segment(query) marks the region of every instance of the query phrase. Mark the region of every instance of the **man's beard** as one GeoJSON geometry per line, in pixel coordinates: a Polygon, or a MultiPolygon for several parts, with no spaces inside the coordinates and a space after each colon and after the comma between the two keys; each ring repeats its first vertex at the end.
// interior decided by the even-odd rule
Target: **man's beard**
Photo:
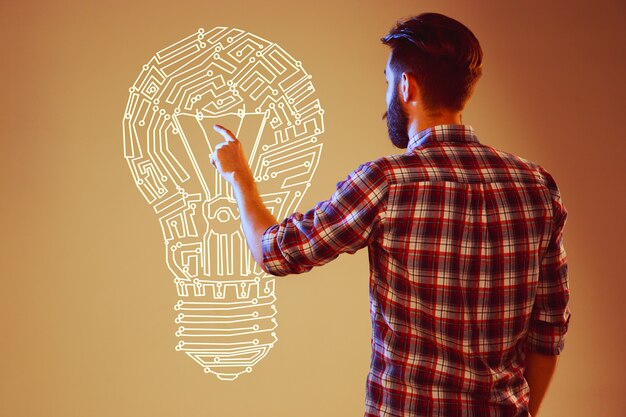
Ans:
{"type": "Polygon", "coordinates": [[[409,140],[408,131],[408,117],[401,106],[397,92],[397,89],[394,88],[392,97],[391,98],[391,102],[386,113],[384,114],[383,119],[386,119],[389,137],[390,140],[395,147],[402,149],[407,148],[409,140]]]}

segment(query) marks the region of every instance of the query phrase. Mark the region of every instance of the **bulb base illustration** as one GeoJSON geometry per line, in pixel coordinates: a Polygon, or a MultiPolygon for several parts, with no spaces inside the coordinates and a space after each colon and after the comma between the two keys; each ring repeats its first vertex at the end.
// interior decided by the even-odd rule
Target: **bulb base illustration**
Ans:
{"type": "Polygon", "coordinates": [[[234,279],[222,280],[196,279],[192,280],[176,279],[177,292],[180,298],[173,308],[179,312],[174,322],[179,325],[175,335],[181,339],[174,349],[183,352],[204,368],[205,373],[212,373],[222,380],[234,380],[241,374],[252,371],[252,366],[262,359],[274,345],[277,340],[275,330],[277,326],[274,287],[274,279],[256,277],[252,279],[234,279]]]}

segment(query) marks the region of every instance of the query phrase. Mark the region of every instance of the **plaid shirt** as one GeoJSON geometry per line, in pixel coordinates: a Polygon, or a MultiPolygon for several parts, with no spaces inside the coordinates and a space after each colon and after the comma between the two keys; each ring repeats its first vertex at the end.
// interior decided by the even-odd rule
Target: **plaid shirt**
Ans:
{"type": "Polygon", "coordinates": [[[562,352],[570,318],[566,253],[562,233],[567,213],[552,175],[535,163],[480,143],[470,125],[440,125],[420,131],[410,141],[405,154],[384,157],[361,165],[337,185],[336,193],[304,214],[296,213],[267,229],[263,236],[263,261],[269,272],[279,276],[302,273],[332,260],[342,253],[353,253],[367,245],[370,263],[371,365],[366,384],[366,416],[528,416],[529,387],[523,375],[527,350],[555,356],[562,352]]]}

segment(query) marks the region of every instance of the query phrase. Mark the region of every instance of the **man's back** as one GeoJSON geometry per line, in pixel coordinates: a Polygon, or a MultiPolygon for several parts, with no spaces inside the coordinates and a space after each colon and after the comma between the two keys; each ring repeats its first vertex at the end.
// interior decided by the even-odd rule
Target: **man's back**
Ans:
{"type": "Polygon", "coordinates": [[[387,202],[379,233],[369,244],[371,262],[372,362],[368,383],[368,410],[374,415],[387,408],[399,415],[526,415],[518,412],[528,400],[528,387],[524,379],[524,350],[528,340],[534,350],[548,354],[560,354],[568,318],[565,252],[562,246],[550,246],[556,228],[561,229],[566,216],[555,182],[540,166],[480,143],[470,127],[441,125],[424,132],[410,144],[407,154],[378,159],[375,163],[387,176],[387,202]]]}
{"type": "Polygon", "coordinates": [[[527,416],[529,388],[524,378],[524,349],[552,355],[561,353],[569,320],[566,256],[561,233],[567,214],[553,178],[538,165],[480,143],[470,126],[463,125],[441,125],[424,130],[412,138],[405,154],[386,157],[362,165],[339,184],[333,196],[305,214],[296,213],[266,231],[263,241],[264,264],[274,275],[300,273],[334,259],[342,252],[351,253],[368,245],[370,261],[370,297],[372,328],[372,358],[367,383],[366,416],[527,416]]]}

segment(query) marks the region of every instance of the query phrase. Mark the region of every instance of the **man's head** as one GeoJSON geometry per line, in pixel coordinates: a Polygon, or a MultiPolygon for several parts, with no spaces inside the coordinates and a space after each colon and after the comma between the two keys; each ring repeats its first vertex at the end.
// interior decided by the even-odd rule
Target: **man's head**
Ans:
{"type": "Polygon", "coordinates": [[[391,141],[396,147],[406,148],[409,140],[407,128],[412,114],[423,113],[434,119],[443,114],[457,113],[461,111],[472,94],[476,83],[482,73],[482,50],[478,41],[471,31],[458,21],[437,13],[424,13],[397,23],[381,41],[392,48],[390,53],[385,72],[388,83],[387,100],[388,110],[385,114],[391,141]],[[411,102],[416,112],[412,112],[411,102]]]}

